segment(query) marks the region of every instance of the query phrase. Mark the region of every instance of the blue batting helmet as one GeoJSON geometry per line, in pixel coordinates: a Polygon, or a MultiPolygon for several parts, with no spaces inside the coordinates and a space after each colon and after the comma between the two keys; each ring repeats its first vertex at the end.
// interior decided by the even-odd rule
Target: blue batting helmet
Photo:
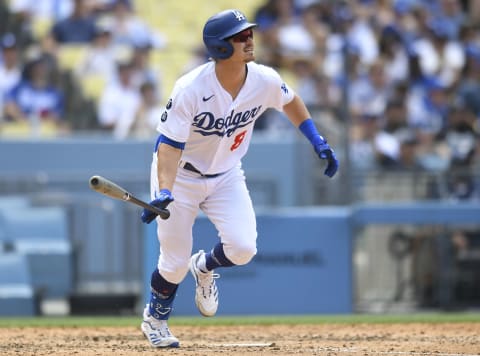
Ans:
{"type": "Polygon", "coordinates": [[[233,48],[232,44],[228,42],[228,38],[249,28],[257,26],[256,24],[248,22],[245,15],[238,10],[231,9],[220,12],[214,15],[208,19],[203,29],[203,40],[208,51],[211,57],[215,58],[224,59],[229,58],[233,53],[233,48]]]}

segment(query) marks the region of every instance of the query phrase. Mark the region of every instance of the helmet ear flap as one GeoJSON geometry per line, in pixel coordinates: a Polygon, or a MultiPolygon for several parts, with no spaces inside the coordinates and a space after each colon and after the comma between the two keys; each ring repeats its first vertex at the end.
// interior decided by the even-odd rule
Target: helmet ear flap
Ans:
{"type": "Polygon", "coordinates": [[[209,38],[207,42],[208,44],[207,48],[210,54],[213,58],[224,59],[226,59],[230,57],[233,53],[234,49],[231,43],[226,40],[222,40],[214,38],[209,38]]]}

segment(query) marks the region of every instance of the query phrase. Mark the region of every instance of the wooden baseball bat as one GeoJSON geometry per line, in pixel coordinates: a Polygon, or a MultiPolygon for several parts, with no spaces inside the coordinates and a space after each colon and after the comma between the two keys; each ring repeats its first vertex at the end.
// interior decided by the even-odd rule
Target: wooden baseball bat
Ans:
{"type": "Polygon", "coordinates": [[[156,213],[163,219],[168,219],[170,215],[170,211],[167,209],[161,209],[142,200],[136,197],[130,193],[120,186],[105,178],[101,176],[95,175],[90,178],[89,183],[91,189],[97,192],[105,195],[112,198],[132,203],[156,213]]]}

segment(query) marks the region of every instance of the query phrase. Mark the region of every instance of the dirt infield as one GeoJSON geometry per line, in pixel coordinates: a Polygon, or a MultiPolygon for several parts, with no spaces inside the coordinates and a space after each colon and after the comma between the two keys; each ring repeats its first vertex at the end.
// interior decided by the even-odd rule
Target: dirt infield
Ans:
{"type": "Polygon", "coordinates": [[[172,326],[171,330],[180,339],[181,347],[177,349],[159,350],[151,348],[143,337],[139,328],[129,327],[109,327],[89,328],[85,327],[19,328],[0,328],[0,355],[144,355],[153,354],[176,355],[327,355],[432,355],[440,356],[480,355],[480,323],[452,323],[450,324],[342,324],[298,325],[246,326],[172,326]]]}

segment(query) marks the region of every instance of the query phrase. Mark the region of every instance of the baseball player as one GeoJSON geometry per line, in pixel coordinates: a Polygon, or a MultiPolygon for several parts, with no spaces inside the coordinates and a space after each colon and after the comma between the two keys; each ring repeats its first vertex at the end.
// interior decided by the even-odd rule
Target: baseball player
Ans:
{"type": "Polygon", "coordinates": [[[179,341],[170,331],[167,324],[177,289],[189,270],[196,281],[195,302],[201,314],[205,316],[214,316],[217,310],[219,297],[215,279],[220,276],[213,271],[220,267],[229,267],[246,264],[256,255],[256,218],[241,165],[241,159],[246,153],[251,139],[255,121],[269,107],[285,112],[289,119],[307,138],[320,158],[327,161],[325,175],[333,177],[339,166],[334,152],[318,132],[304,103],[272,68],[255,63],[253,23],[249,23],[243,13],[237,10],[225,10],[208,19],[203,29],[203,40],[212,60],[194,69],[178,79],[157,127],[160,134],[156,142],[151,169],[151,204],[163,208],[169,207],[172,216],[167,220],[162,220],[149,210],[144,210],[141,217],[143,222],[149,223],[156,219],[158,224],[157,232],[160,245],[158,264],[151,277],[151,297],[143,312],[142,331],[153,347],[179,347],[179,341]],[[200,208],[218,229],[219,241],[208,253],[201,250],[192,255],[192,227],[200,208]]]}

